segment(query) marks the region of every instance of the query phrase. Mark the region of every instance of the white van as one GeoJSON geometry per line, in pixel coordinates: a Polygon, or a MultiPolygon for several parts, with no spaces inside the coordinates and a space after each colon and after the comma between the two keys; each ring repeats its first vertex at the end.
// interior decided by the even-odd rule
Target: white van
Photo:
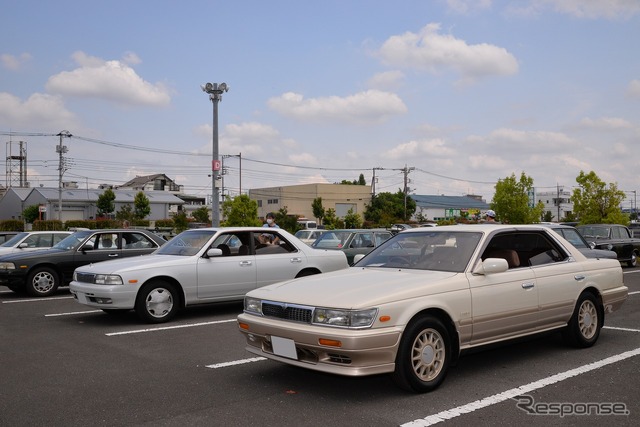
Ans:
{"type": "Polygon", "coordinates": [[[315,221],[307,220],[303,220],[298,220],[297,223],[304,229],[315,229],[317,228],[317,224],[315,221]]]}

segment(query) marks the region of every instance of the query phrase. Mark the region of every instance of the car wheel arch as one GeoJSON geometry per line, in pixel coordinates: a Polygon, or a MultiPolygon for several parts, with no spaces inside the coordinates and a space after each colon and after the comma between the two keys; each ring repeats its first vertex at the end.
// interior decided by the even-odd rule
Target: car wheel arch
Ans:
{"type": "Polygon", "coordinates": [[[307,267],[298,272],[295,278],[299,278],[323,273],[317,268],[313,267],[307,267]]]}
{"type": "Polygon", "coordinates": [[[142,290],[147,284],[158,281],[165,282],[174,286],[178,292],[179,300],[177,303],[178,307],[183,308],[186,306],[186,299],[185,292],[180,282],[173,277],[160,275],[162,276],[155,276],[148,279],[143,283],[141,285],[138,290],[138,294],[136,297],[137,301],[138,296],[142,290]]]}
{"type": "Polygon", "coordinates": [[[442,324],[446,327],[451,339],[451,364],[455,365],[459,357],[460,351],[459,333],[451,316],[444,309],[433,307],[424,309],[413,314],[405,326],[405,331],[412,322],[417,321],[427,316],[433,317],[442,322],[442,324]]]}

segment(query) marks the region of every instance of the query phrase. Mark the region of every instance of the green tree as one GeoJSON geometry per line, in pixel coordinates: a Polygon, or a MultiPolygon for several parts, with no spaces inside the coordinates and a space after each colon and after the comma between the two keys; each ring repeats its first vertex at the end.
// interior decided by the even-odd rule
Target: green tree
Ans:
{"type": "Polygon", "coordinates": [[[539,222],[542,216],[544,205],[540,203],[533,207],[530,206],[529,194],[533,189],[533,179],[522,172],[519,181],[513,173],[510,177],[498,180],[495,186],[495,192],[493,200],[490,205],[497,215],[499,220],[505,223],[516,224],[527,224],[539,222]]]}
{"type": "Polygon", "coordinates": [[[400,190],[396,193],[392,193],[386,192],[380,193],[373,197],[370,203],[365,208],[364,216],[365,220],[370,221],[380,226],[389,227],[394,223],[406,221],[407,219],[412,217],[416,209],[416,202],[410,197],[406,196],[406,210],[405,207],[405,193],[400,190]]]}
{"type": "Polygon", "coordinates": [[[188,219],[185,211],[183,210],[179,210],[173,217],[173,221],[176,232],[179,233],[186,230],[188,227],[188,219]]]}
{"type": "Polygon", "coordinates": [[[347,213],[344,218],[345,229],[346,228],[353,229],[362,227],[362,220],[361,216],[357,213],[354,213],[353,209],[349,209],[347,213]]]}
{"type": "Polygon", "coordinates": [[[210,223],[209,214],[209,208],[206,206],[201,206],[192,212],[191,215],[197,222],[204,223],[210,223]]]}
{"type": "Polygon", "coordinates": [[[139,191],[136,195],[134,199],[134,210],[133,214],[135,219],[144,219],[150,214],[151,210],[150,206],[150,202],[148,198],[144,193],[145,192],[139,191]]]}
{"type": "Polygon", "coordinates": [[[331,208],[330,208],[325,211],[324,216],[324,225],[326,229],[332,229],[341,228],[338,223],[338,219],[336,215],[335,209],[331,208]]]}
{"type": "Polygon", "coordinates": [[[314,217],[319,221],[319,225],[323,223],[323,219],[325,215],[325,211],[322,203],[322,199],[323,198],[319,197],[313,200],[312,205],[312,209],[314,217]]]}
{"type": "Polygon", "coordinates": [[[361,173],[359,177],[359,179],[357,183],[359,185],[366,185],[366,181],[364,176],[365,175],[361,173]]]}
{"type": "Polygon", "coordinates": [[[571,199],[574,205],[574,211],[582,224],[604,223],[628,225],[629,221],[629,217],[621,211],[620,206],[625,197],[625,193],[617,188],[617,184],[611,183],[608,185],[599,178],[593,170],[586,175],[582,170],[576,180],[579,185],[579,188],[574,189],[571,199]]]}
{"type": "Polygon", "coordinates": [[[96,203],[97,211],[97,216],[107,216],[115,211],[115,193],[108,187],[98,198],[96,203]]]}
{"type": "Polygon", "coordinates": [[[223,225],[230,226],[260,226],[261,222],[258,217],[258,206],[256,201],[250,199],[248,195],[244,194],[229,199],[225,198],[222,207],[223,217],[226,218],[223,225]]]}
{"type": "Polygon", "coordinates": [[[31,205],[29,206],[23,210],[22,214],[23,218],[26,223],[32,223],[36,220],[40,218],[40,216],[39,205],[31,205]]]}
{"type": "Polygon", "coordinates": [[[295,216],[288,215],[288,210],[286,206],[275,213],[275,220],[279,227],[284,229],[288,231],[293,234],[301,228],[297,221],[297,217],[295,216]]]}
{"type": "Polygon", "coordinates": [[[118,211],[116,213],[116,219],[121,221],[125,221],[132,222],[134,218],[133,211],[131,205],[126,204],[128,205],[122,205],[118,211]]]}

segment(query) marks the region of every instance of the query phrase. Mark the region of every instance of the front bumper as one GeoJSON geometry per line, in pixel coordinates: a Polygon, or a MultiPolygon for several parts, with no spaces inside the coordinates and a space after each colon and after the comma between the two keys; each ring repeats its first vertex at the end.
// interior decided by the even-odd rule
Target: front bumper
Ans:
{"type": "Polygon", "coordinates": [[[85,305],[102,309],[134,309],[135,302],[138,290],[138,286],[124,285],[99,285],[72,281],[69,286],[70,291],[77,301],[85,305]]]}
{"type": "Polygon", "coordinates": [[[254,354],[292,365],[323,372],[347,376],[362,376],[393,372],[395,368],[395,360],[402,331],[401,327],[395,327],[357,330],[327,327],[285,321],[242,313],[238,317],[239,326],[240,332],[244,334],[247,342],[246,350],[254,354]],[[272,337],[283,338],[295,347],[295,356],[289,357],[284,356],[275,351],[272,337]],[[331,342],[340,342],[340,346],[319,344],[321,339],[331,342]]]}
{"type": "Polygon", "coordinates": [[[17,270],[0,270],[0,285],[7,286],[24,286],[26,282],[26,270],[15,269],[17,270]]]}

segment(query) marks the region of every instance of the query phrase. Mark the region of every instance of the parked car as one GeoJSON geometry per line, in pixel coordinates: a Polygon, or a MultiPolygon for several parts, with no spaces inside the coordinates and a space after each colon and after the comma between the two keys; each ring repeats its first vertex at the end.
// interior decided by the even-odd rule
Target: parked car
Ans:
{"type": "Polygon", "coordinates": [[[552,330],[561,331],[566,342],[579,347],[590,347],[597,341],[607,313],[617,311],[627,298],[628,290],[623,283],[622,268],[617,260],[587,258],[566,240],[548,228],[537,225],[458,225],[411,229],[399,233],[360,259],[351,268],[320,276],[288,281],[249,292],[245,297],[243,313],[238,316],[239,331],[246,337],[246,350],[256,355],[295,366],[339,375],[356,376],[390,373],[399,386],[417,392],[426,392],[438,387],[463,350],[552,330]]]}
{"type": "Polygon", "coordinates": [[[299,238],[300,240],[309,245],[310,245],[327,230],[317,229],[302,229],[304,230],[299,230],[295,233],[295,237],[299,238]]]}
{"type": "Polygon", "coordinates": [[[402,231],[405,230],[413,228],[411,225],[407,224],[394,224],[390,227],[390,231],[393,233],[397,233],[402,231]]]}
{"type": "Polygon", "coordinates": [[[338,230],[328,230],[313,242],[311,246],[318,249],[322,249],[341,250],[346,254],[348,263],[352,265],[355,255],[368,253],[374,248],[391,237],[392,233],[387,230],[381,229],[340,229],[338,230]]]}
{"type": "Polygon", "coordinates": [[[586,225],[580,225],[576,227],[594,249],[599,249],[612,250],[617,254],[617,258],[621,263],[625,263],[630,267],[635,267],[637,263],[637,258],[640,254],[640,239],[634,238],[630,230],[625,226],[617,224],[590,224],[586,225]]]}
{"type": "Polygon", "coordinates": [[[209,228],[186,231],[176,236],[153,254],[142,258],[117,260],[83,266],[76,269],[70,290],[79,303],[114,313],[135,309],[140,318],[148,322],[156,323],[169,321],[180,308],[197,304],[243,299],[245,293],[258,287],[289,279],[333,271],[348,267],[345,255],[339,252],[313,249],[283,229],[255,227],[237,227],[233,228],[209,228]]]}
{"type": "Polygon", "coordinates": [[[0,244],[4,243],[12,238],[20,232],[16,231],[0,231],[0,244]]]}
{"type": "Polygon", "coordinates": [[[567,240],[584,255],[589,258],[606,258],[617,259],[617,254],[611,250],[603,249],[594,249],[589,244],[575,227],[567,225],[548,223],[550,224],[543,224],[562,236],[567,240]]]}
{"type": "Polygon", "coordinates": [[[27,232],[22,232],[15,235],[4,243],[0,245],[0,256],[6,254],[18,252],[27,252],[37,250],[49,249],[50,248],[71,234],[73,233],[69,231],[29,231],[27,232]]]}
{"type": "Polygon", "coordinates": [[[15,292],[25,291],[32,296],[47,296],[52,294],[61,286],[68,284],[71,280],[75,268],[87,264],[118,258],[129,257],[148,254],[154,251],[167,241],[155,234],[145,230],[125,229],[106,229],[104,230],[90,230],[78,231],[68,236],[50,249],[40,251],[24,253],[17,253],[0,256],[0,285],[5,285],[15,292]]]}

